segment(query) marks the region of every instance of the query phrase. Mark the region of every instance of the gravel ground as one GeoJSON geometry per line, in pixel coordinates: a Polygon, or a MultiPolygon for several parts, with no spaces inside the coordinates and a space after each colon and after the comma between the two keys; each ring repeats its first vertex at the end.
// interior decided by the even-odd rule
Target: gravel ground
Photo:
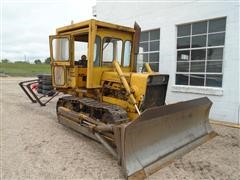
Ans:
{"type": "MultiPolygon", "coordinates": [[[[1,172],[2,179],[123,179],[123,174],[120,167],[117,163],[100,144],[91,140],[57,123],[57,119],[55,113],[55,106],[56,100],[52,102],[46,107],[41,107],[36,104],[31,104],[27,98],[18,86],[17,83],[23,79],[19,78],[8,78],[1,78],[1,85],[0,89],[1,95],[0,99],[1,105],[1,172]]],[[[213,128],[220,135],[202,145],[171,164],[152,175],[148,179],[240,179],[240,130],[238,129],[214,125],[213,128]]]]}

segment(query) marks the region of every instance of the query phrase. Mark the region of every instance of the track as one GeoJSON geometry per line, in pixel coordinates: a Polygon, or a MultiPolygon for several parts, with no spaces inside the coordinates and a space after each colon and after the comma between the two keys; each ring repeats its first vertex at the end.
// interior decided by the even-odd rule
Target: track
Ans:
{"type": "Polygon", "coordinates": [[[64,96],[66,97],[59,98],[56,109],[58,113],[58,107],[62,106],[70,109],[76,112],[82,112],[89,115],[89,117],[96,119],[105,123],[114,124],[119,124],[128,120],[127,112],[122,108],[116,105],[105,103],[100,102],[91,98],[82,98],[71,96],[64,96]]]}

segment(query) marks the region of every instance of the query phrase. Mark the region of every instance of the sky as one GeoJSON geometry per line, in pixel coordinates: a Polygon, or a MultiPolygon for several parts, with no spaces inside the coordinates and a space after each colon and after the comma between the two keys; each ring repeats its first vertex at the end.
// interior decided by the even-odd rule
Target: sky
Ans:
{"type": "Polygon", "coordinates": [[[54,35],[56,28],[70,24],[73,19],[74,23],[93,18],[92,13],[92,7],[96,4],[95,0],[47,0],[1,0],[1,58],[4,59],[6,58],[12,61],[22,61],[26,60],[32,62],[36,59],[40,59],[43,60],[49,56],[49,35],[54,35]]]}

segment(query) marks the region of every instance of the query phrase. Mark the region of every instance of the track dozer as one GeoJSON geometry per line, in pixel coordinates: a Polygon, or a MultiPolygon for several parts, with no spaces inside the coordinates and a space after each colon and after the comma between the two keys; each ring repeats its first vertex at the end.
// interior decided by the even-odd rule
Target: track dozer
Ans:
{"type": "Polygon", "coordinates": [[[64,92],[65,96],[59,98],[56,109],[59,122],[99,142],[116,158],[123,169],[126,178],[133,179],[140,179],[148,176],[175,159],[183,155],[211,138],[215,135],[210,126],[208,116],[212,103],[207,97],[166,105],[165,101],[167,91],[169,76],[165,74],[154,72],[149,64],[145,63],[141,73],[136,72],[136,58],[139,52],[140,27],[135,23],[134,28],[127,27],[95,20],[85,21],[56,29],[56,35],[49,37],[50,43],[51,65],[53,87],[59,92],[64,92]]]}

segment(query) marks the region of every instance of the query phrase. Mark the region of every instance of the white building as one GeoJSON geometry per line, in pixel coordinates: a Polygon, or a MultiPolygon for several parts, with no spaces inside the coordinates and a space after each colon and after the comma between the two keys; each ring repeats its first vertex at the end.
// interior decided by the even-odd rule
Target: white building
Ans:
{"type": "Polygon", "coordinates": [[[167,95],[167,103],[171,103],[200,97],[207,96],[213,101],[213,105],[210,115],[211,119],[230,122],[239,124],[240,105],[239,90],[239,71],[240,67],[239,48],[239,3],[230,1],[220,2],[206,2],[194,0],[182,2],[146,2],[106,1],[97,2],[94,12],[97,19],[105,21],[133,27],[135,20],[141,27],[143,32],[141,38],[138,65],[141,69],[142,60],[149,62],[153,68],[163,74],[169,74],[170,78],[167,95]]]}

